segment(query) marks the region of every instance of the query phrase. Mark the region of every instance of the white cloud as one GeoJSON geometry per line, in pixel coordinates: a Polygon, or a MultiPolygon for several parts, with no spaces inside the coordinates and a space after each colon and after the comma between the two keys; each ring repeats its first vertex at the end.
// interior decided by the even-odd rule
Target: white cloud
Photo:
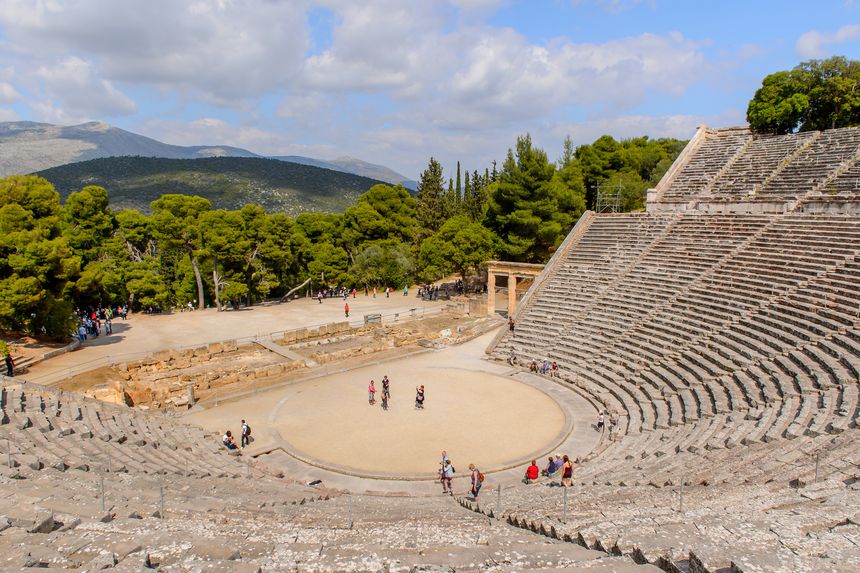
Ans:
{"type": "Polygon", "coordinates": [[[84,119],[97,119],[101,117],[132,114],[137,108],[133,100],[115,88],[111,82],[95,77],[91,63],[76,57],[69,57],[53,65],[40,66],[34,74],[42,81],[47,102],[42,103],[44,109],[65,110],[49,113],[50,117],[67,114],[84,119]]]}
{"type": "Polygon", "coordinates": [[[5,108],[0,107],[0,122],[12,121],[16,121],[20,119],[19,115],[15,111],[11,109],[5,108]]]}
{"type": "Polygon", "coordinates": [[[189,3],[160,0],[128,3],[111,0],[69,0],[59,1],[4,0],[0,13],[0,20],[9,43],[19,57],[42,61],[70,55],[93,63],[102,79],[153,85],[168,90],[176,90],[221,103],[254,96],[283,84],[289,79],[301,63],[308,41],[305,25],[305,2],[258,2],[251,0],[198,1],[189,3]]]}
{"type": "Polygon", "coordinates": [[[0,104],[4,104],[13,102],[21,98],[20,94],[11,83],[0,81],[0,104]]]}
{"type": "Polygon", "coordinates": [[[820,32],[816,30],[811,30],[804,33],[797,39],[795,46],[795,50],[800,57],[809,58],[820,58],[826,56],[829,52],[830,46],[845,43],[860,38],[860,24],[850,24],[839,28],[835,33],[829,34],[820,32]]]}

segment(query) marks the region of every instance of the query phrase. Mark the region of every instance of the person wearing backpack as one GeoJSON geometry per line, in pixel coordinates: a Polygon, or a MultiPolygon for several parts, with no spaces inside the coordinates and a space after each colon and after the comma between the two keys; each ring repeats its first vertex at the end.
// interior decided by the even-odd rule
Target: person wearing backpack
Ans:
{"type": "Polygon", "coordinates": [[[455,470],[450,460],[451,459],[446,459],[441,474],[441,479],[443,487],[443,494],[448,494],[453,495],[452,481],[454,476],[455,470]]]}
{"type": "Polygon", "coordinates": [[[241,447],[243,448],[250,444],[251,429],[249,425],[243,418],[241,421],[241,447]]]}
{"type": "Polygon", "coordinates": [[[470,464],[469,468],[471,472],[471,490],[470,492],[474,500],[478,499],[479,492],[482,486],[484,479],[484,474],[478,470],[474,464],[470,464]]]}

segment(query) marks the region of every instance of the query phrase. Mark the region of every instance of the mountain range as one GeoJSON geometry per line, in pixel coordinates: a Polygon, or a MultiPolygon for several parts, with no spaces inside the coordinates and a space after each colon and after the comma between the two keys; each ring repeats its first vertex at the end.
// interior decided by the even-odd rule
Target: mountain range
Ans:
{"type": "MultiPolygon", "coordinates": [[[[100,122],[90,122],[72,126],[64,126],[26,121],[0,122],[0,177],[15,174],[33,173],[71,163],[109,157],[133,156],[172,159],[193,159],[223,157],[263,158],[263,156],[245,149],[223,145],[178,146],[169,144],[100,122]]],[[[341,157],[330,161],[300,156],[273,156],[272,159],[357,175],[392,184],[401,184],[410,189],[416,189],[417,183],[389,168],[350,157],[341,157]]]]}

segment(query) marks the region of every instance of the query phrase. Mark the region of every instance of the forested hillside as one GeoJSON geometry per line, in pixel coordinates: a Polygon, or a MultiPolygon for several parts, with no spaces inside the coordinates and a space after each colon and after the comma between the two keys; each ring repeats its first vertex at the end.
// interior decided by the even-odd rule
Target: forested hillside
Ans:
{"type": "Polygon", "coordinates": [[[111,207],[116,211],[127,208],[149,213],[151,202],[165,194],[174,193],[199,196],[208,199],[214,208],[238,209],[247,204],[258,204],[270,212],[279,212],[295,215],[302,212],[342,212],[356,201],[359,196],[380,181],[356,175],[272,159],[229,157],[190,159],[171,159],[144,157],[110,157],[68,164],[35,173],[51,182],[63,200],[73,192],[89,185],[103,187],[108,191],[111,207]]]}
{"type": "Polygon", "coordinates": [[[417,281],[434,281],[456,272],[464,278],[492,258],[533,262],[545,262],[601,189],[618,190],[624,211],[643,208],[646,188],[656,183],[683,147],[684,141],[637,139],[618,141],[608,136],[575,149],[568,138],[562,156],[555,162],[526,135],[519,137],[501,165],[469,170],[459,164],[451,175],[432,157],[421,176],[416,197],[402,188],[343,173],[267,159],[226,158],[186,160],[127,158],[100,159],[44,171],[40,176],[13,176],[0,181],[0,329],[25,330],[63,338],[73,327],[72,309],[126,304],[133,308],[170,309],[192,303],[200,307],[248,304],[284,293],[309,278],[315,290],[329,286],[401,288],[417,281]]]}

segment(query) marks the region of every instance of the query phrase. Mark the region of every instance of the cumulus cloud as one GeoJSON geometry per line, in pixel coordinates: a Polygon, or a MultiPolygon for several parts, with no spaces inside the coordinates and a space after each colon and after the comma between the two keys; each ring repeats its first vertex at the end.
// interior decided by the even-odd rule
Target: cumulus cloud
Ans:
{"type": "MultiPolygon", "coordinates": [[[[562,111],[574,109],[587,117],[625,116],[653,96],[679,97],[714,69],[701,42],[678,33],[627,36],[587,43],[568,36],[537,42],[511,28],[492,26],[486,18],[508,0],[439,0],[435,2],[404,2],[400,0],[214,0],[123,2],[112,0],[4,0],[0,5],[0,69],[15,69],[13,74],[0,75],[0,105],[16,98],[16,108],[24,103],[38,119],[62,123],[138,113],[122,126],[177,144],[225,143],[265,154],[298,154],[325,157],[348,154],[391,165],[414,177],[430,155],[472,157],[477,162],[501,157],[521,132],[552,133],[562,111]],[[330,16],[322,33],[308,21],[320,5],[330,16]],[[165,119],[153,117],[152,108],[165,113],[165,119]]],[[[598,0],[603,7],[612,10],[631,5],[631,1],[598,0]]]]}
{"type": "Polygon", "coordinates": [[[0,104],[4,104],[13,102],[17,100],[21,97],[19,92],[15,88],[11,83],[5,82],[0,81],[0,104]]]}
{"type": "Polygon", "coordinates": [[[229,0],[181,2],[162,0],[129,3],[112,0],[74,0],[34,2],[30,0],[4,0],[0,17],[7,39],[21,57],[42,60],[68,54],[95,63],[103,79],[154,85],[167,90],[191,91],[192,95],[223,103],[239,98],[254,96],[277,87],[287,81],[301,62],[308,43],[303,2],[257,2],[253,0],[229,0]]]}
{"type": "Polygon", "coordinates": [[[89,117],[94,118],[104,115],[114,116],[133,113],[136,109],[135,102],[119,90],[109,81],[95,77],[91,63],[76,57],[69,57],[53,65],[40,66],[35,73],[42,81],[45,87],[45,95],[53,101],[61,102],[62,106],[89,117]]]}
{"type": "Polygon", "coordinates": [[[836,32],[830,34],[821,32],[816,30],[811,30],[804,33],[798,38],[795,45],[795,49],[798,55],[805,58],[821,58],[828,54],[830,46],[845,43],[854,40],[860,39],[860,24],[850,24],[839,28],[836,32]]]}

